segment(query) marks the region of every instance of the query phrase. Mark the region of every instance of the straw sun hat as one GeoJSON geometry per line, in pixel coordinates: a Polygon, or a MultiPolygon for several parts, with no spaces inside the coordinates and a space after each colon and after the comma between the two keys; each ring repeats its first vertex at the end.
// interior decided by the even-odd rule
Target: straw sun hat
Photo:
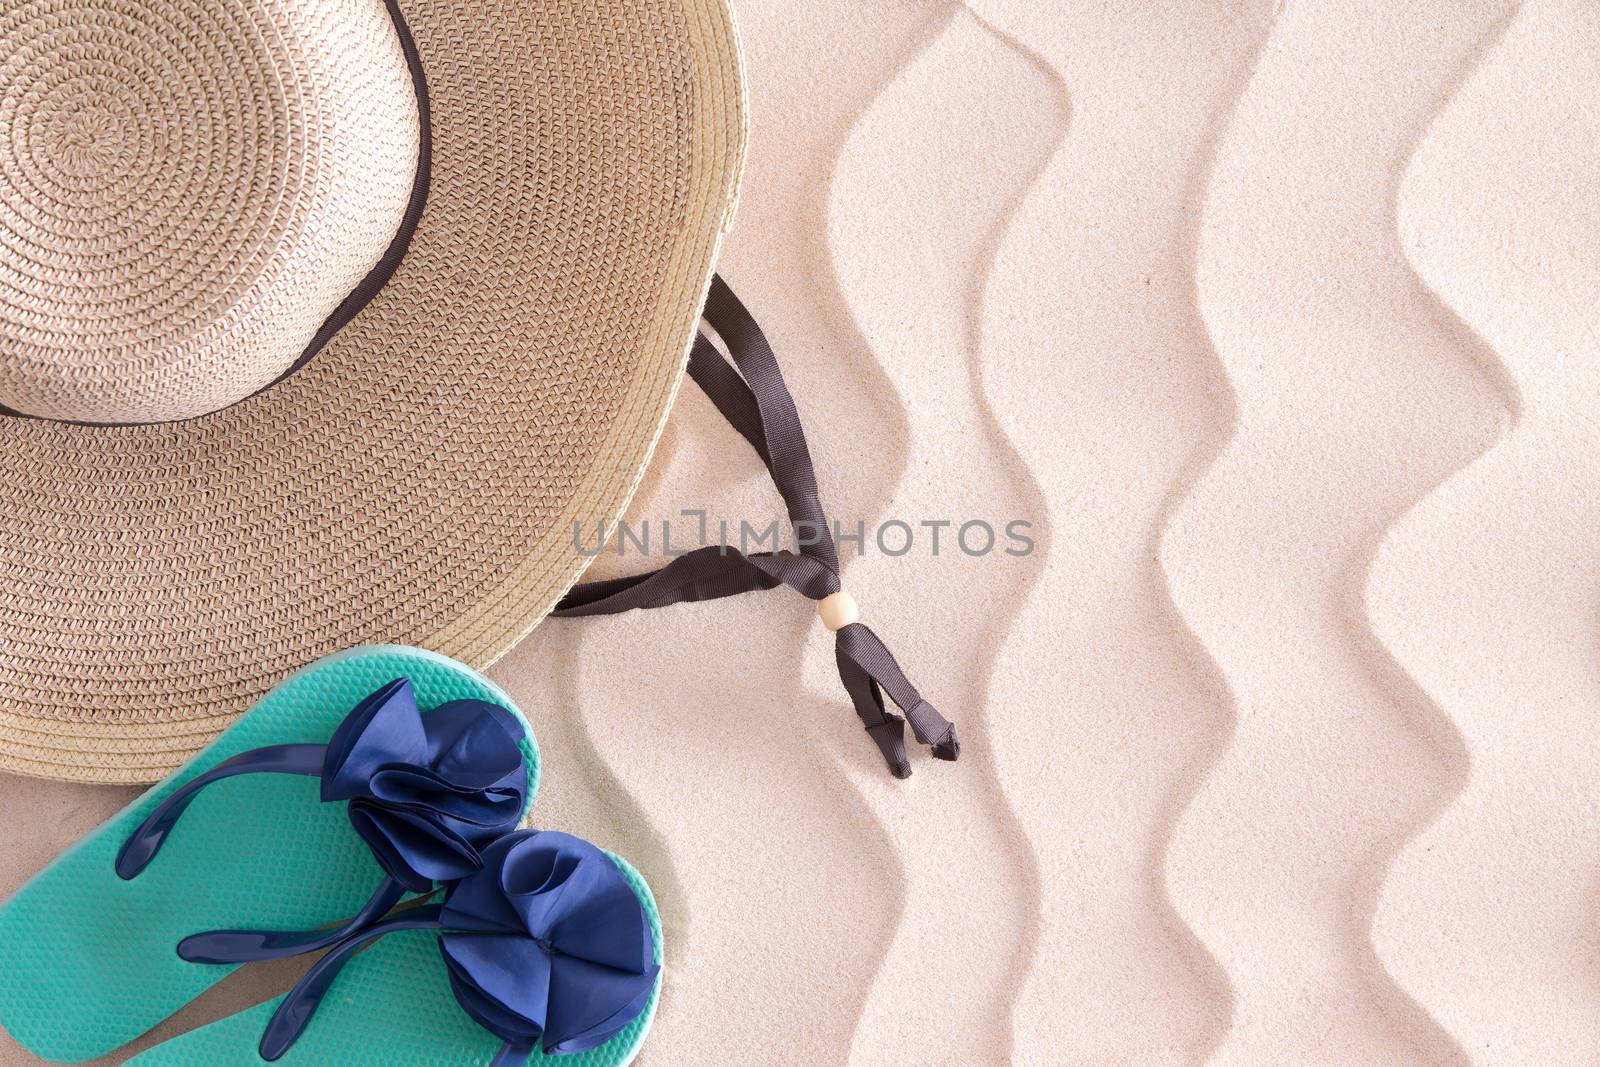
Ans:
{"type": "Polygon", "coordinates": [[[640,477],[678,384],[736,189],[746,130],[738,46],[724,0],[353,0],[8,0],[0,5],[0,683],[0,770],[87,781],[152,781],[175,768],[284,674],[330,651],[375,640],[420,644],[481,665],[503,653],[550,609],[581,571],[572,524],[616,519],[640,477]]]}

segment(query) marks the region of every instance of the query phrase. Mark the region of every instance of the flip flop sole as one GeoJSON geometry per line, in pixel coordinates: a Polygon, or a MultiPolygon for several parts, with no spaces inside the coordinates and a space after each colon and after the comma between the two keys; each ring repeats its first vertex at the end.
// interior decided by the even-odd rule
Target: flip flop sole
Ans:
{"type": "MultiPolygon", "coordinates": [[[[501,1047],[501,1040],[482,1028],[459,1007],[451,991],[436,932],[419,930],[389,934],[353,958],[344,968],[305,1032],[275,1065],[285,1067],[488,1067],[501,1047]]],[[[220,1064],[260,1064],[257,1047],[280,998],[170,1040],[130,1060],[124,1067],[213,1067],[220,1064]]],[[[661,989],[660,976],[643,1012],[604,1044],[585,1052],[554,1056],[535,1051],[528,1064],[568,1067],[618,1067],[633,1060],[654,1017],[661,989]]],[[[662,936],[659,913],[646,882],[630,864],[611,854],[643,904],[654,937],[657,964],[661,962],[662,936]]]]}
{"type": "Polygon", "coordinates": [[[32,1053],[53,1062],[78,1063],[110,1052],[150,1029],[231,972],[232,967],[188,963],[177,956],[176,945],[187,935],[213,929],[313,929],[334,924],[360,910],[384,874],[347,819],[344,804],[322,804],[314,778],[274,774],[241,776],[218,783],[197,796],[151,866],[132,880],[119,879],[113,865],[124,839],[164,797],[190,778],[245,750],[285,743],[324,743],[359,700],[391,679],[408,677],[424,710],[461,698],[484,700],[508,708],[524,726],[530,803],[538,784],[539,756],[531,730],[508,696],[478,673],[442,655],[403,646],[366,646],[326,657],[283,680],[195,759],[62,854],[0,907],[1,1027],[32,1053]]]}

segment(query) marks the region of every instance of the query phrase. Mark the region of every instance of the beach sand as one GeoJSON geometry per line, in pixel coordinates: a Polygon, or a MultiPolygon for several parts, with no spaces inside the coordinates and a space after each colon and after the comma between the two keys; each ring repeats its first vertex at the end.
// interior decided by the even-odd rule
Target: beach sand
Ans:
{"type": "MultiPolygon", "coordinates": [[[[850,710],[812,604],[787,589],[600,620],[550,620],[489,672],[528,712],[547,760],[534,824],[583,834],[631,858],[656,889],[668,934],[668,985],[642,1064],[1555,1065],[1592,1063],[1600,1044],[1600,490],[1600,196],[1600,9],[1575,1],[1095,3],[742,0],[754,132],[740,210],[721,270],[767,328],[804,417],[829,513],[868,544],[846,546],[845,583],[913,680],[960,728],[959,764],[913,755],[914,778],[892,781],[850,710]],[[974,520],[1001,531],[994,551],[964,552],[957,531],[974,520]],[[883,552],[873,533],[898,520],[917,534],[905,555],[883,552]],[[1010,521],[1027,521],[1033,552],[1006,554],[1010,521]]],[[[762,525],[781,511],[758,460],[688,384],[628,521],[688,529],[682,508],[762,525]]],[[[4,895],[137,791],[1,779],[0,878],[4,895]]],[[[235,976],[138,1046],[276,993],[303,964],[235,976]]],[[[0,1033],[0,1067],[36,1063],[0,1033]]],[[[626,574],[644,561],[610,555],[594,573],[626,574]]]]}

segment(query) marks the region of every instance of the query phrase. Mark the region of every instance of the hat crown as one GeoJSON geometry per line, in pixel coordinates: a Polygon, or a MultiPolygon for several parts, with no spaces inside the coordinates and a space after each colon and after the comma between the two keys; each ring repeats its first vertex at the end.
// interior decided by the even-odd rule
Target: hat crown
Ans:
{"type": "Polygon", "coordinates": [[[84,422],[153,422],[189,418],[221,409],[270,384],[294,365],[325,320],[381,258],[401,225],[411,193],[420,138],[416,96],[395,27],[382,0],[23,0],[0,11],[0,405],[25,414],[84,422]]]}

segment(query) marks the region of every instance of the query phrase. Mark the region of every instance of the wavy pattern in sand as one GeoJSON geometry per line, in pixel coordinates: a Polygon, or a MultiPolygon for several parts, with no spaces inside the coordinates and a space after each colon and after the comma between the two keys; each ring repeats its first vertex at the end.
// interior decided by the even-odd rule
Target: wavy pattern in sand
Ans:
{"type": "Polygon", "coordinates": [[[1472,758],[1471,777],[1454,804],[1399,858],[1385,891],[1373,938],[1397,979],[1439,1018],[1478,1064],[1588,1064],[1600,1046],[1600,942],[1594,926],[1600,871],[1600,756],[1595,727],[1600,706],[1600,556],[1594,532],[1600,522],[1594,472],[1600,464],[1600,431],[1593,413],[1600,386],[1600,273],[1591,251],[1600,236],[1591,176],[1600,164],[1600,123],[1586,94],[1554,88],[1594,84],[1600,72],[1600,12],[1581,2],[1533,2],[1523,7],[1501,41],[1438,119],[1414,158],[1401,194],[1401,230],[1418,272],[1499,354],[1516,390],[1516,421],[1507,438],[1421,503],[1386,541],[1374,565],[1367,599],[1377,632],[1459,728],[1472,758]]]}
{"type": "Polygon", "coordinates": [[[1418,1064],[1459,1062],[1462,1051],[1387,975],[1367,936],[1380,882],[1396,851],[1460,778],[1454,749],[1442,741],[1436,714],[1374,644],[1361,610],[1359,591],[1372,547],[1398,514],[1493,441],[1503,409],[1495,390],[1418,284],[1393,234],[1393,189],[1418,132],[1507,4],[1463,5],[1450,20],[1403,5],[1292,6],[1281,12],[1217,152],[1198,247],[1197,288],[1201,312],[1235,392],[1239,418],[1234,437],[1173,519],[1162,552],[1180,608],[1222,667],[1237,698],[1234,740],[1190,805],[1173,846],[1170,881],[1183,913],[1227,969],[1236,998],[1233,1026],[1214,1059],[1224,1063],[1418,1064]]]}
{"type": "MultiPolygon", "coordinates": [[[[1464,737],[1408,670],[1402,647],[1393,643],[1393,628],[1382,621],[1393,617],[1388,605],[1391,589],[1403,596],[1403,582],[1398,587],[1390,577],[1396,562],[1421,548],[1416,538],[1430,508],[1431,493],[1393,523],[1369,561],[1364,593],[1368,621],[1382,652],[1375,652],[1375,658],[1392,666],[1394,691],[1413,695],[1422,725],[1431,721],[1436,745],[1451,772],[1450,788],[1438,797],[1437,807],[1417,829],[1417,835],[1394,853],[1382,880],[1373,921],[1374,948],[1385,963],[1379,931],[1386,902],[1394,900],[1387,884],[1423,836],[1426,826],[1457,799],[1465,788],[1470,771],[1470,757],[1464,737]]],[[[1401,220],[1401,202],[1405,200],[1406,178],[1403,174],[1396,192],[1396,232],[1414,272],[1444,331],[1454,335],[1461,350],[1475,357],[1483,374],[1500,388],[1506,407],[1505,417],[1497,419],[1493,428],[1502,437],[1520,402],[1516,388],[1494,350],[1448,307],[1448,303],[1428,285],[1427,273],[1413,257],[1417,245],[1411,220],[1401,220]]],[[[1435,112],[1441,114],[1481,59],[1475,53],[1435,112]]],[[[1409,985],[1391,966],[1387,972],[1421,1004],[1428,1005],[1425,988],[1409,985]]],[[[1486,37],[1478,52],[1486,51],[1511,22],[1509,11],[1497,29],[1486,37]]],[[[1464,1058],[1472,1059],[1458,1033],[1453,1034],[1464,1058]]],[[[1419,159],[1414,144],[1408,165],[1419,159]]],[[[1420,144],[1427,130],[1419,130],[1417,140],[1420,144]]]]}
{"type": "MultiPolygon", "coordinates": [[[[1031,518],[1039,551],[1021,560],[944,554],[849,560],[846,580],[917,680],[961,724],[968,751],[957,767],[920,761],[912,782],[887,781],[839,691],[829,643],[804,600],[778,593],[598,621],[548,623],[492,671],[531,713],[548,765],[535,818],[619,848],[649,872],[669,927],[669,989],[642,1063],[1050,1065],[1579,1065],[1600,1043],[1600,598],[1600,218],[1593,175],[1600,172],[1600,10],[1579,0],[1382,3],[951,0],[743,1],[755,135],[743,203],[722,267],[769,326],[807,419],[829,508],[842,521],[1031,518]]],[[[765,520],[779,505],[757,461],[689,387],[629,518],[657,522],[688,506],[765,520]]],[[[11,886],[121,801],[97,791],[12,780],[7,802],[55,816],[0,825],[0,880],[11,886]]],[[[301,964],[242,972],[135,1047],[279,990],[301,964]]],[[[0,1065],[35,1063],[0,1034],[0,1065]]]]}
{"type": "MultiPolygon", "coordinates": [[[[1040,511],[1037,485],[973,389],[978,316],[996,241],[1068,121],[1059,85],[1037,61],[963,10],[860,117],[839,160],[830,195],[829,234],[834,266],[860,329],[898,394],[915,463],[875,513],[908,522],[981,519],[996,523],[1040,511]]],[[[967,744],[958,768],[922,762],[910,783],[893,783],[871,759],[851,757],[852,771],[904,861],[905,908],[857,1032],[851,1059],[864,1063],[1004,1062],[1012,1056],[1010,1015],[1037,941],[1039,888],[1036,860],[996,781],[995,753],[987,741],[989,674],[998,637],[1008,631],[1037,567],[1002,554],[971,559],[958,550],[952,525],[936,558],[927,532],[914,556],[895,561],[876,553],[847,565],[846,577],[912,674],[961,724],[967,744]]]]}
{"type": "Polygon", "coordinates": [[[998,420],[1037,477],[1048,502],[1049,550],[1040,580],[998,657],[992,691],[991,732],[1004,783],[1040,858],[1045,903],[1039,951],[1017,1006],[1015,1043],[1025,1063],[1198,1063],[1222,1036],[1230,1010],[1226,979],[1168,904],[1162,875],[1164,847],[1196,760],[1228,712],[1216,678],[1164,595],[1153,551],[1168,500],[1198,443],[1229,423],[1228,400],[1214,387],[1211,350],[1192,306],[1187,250],[1194,182],[1211,145],[1216,119],[1235,95],[1272,10],[1266,1],[1224,19],[1208,4],[1132,11],[1085,5],[1068,12],[1017,0],[971,0],[975,10],[1037,51],[1072,92],[1072,132],[1024,203],[999,250],[984,304],[982,383],[998,420]],[[1051,694],[1047,713],[1036,705],[1043,684],[1051,694]]]}

